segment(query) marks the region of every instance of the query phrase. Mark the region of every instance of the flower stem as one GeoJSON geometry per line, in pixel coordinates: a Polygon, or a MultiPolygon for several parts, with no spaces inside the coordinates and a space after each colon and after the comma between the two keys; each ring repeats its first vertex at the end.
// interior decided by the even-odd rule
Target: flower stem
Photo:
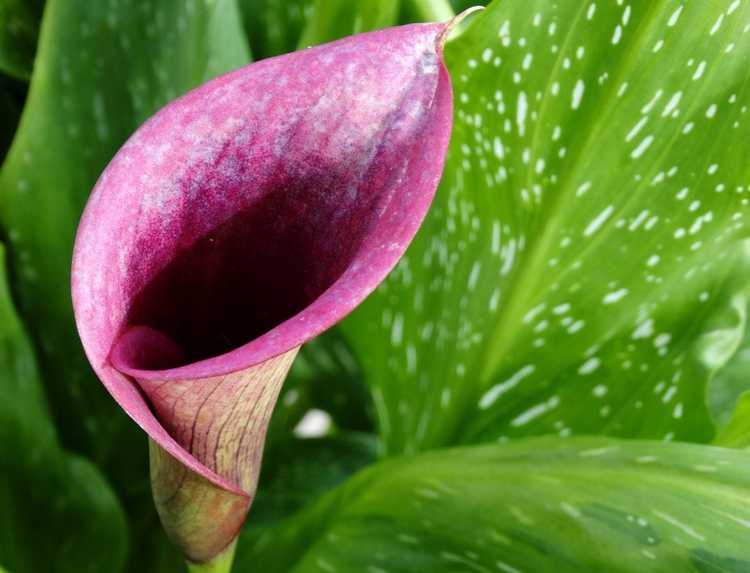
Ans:
{"type": "Polygon", "coordinates": [[[204,563],[187,563],[189,573],[230,573],[231,571],[236,545],[236,538],[228,547],[209,561],[204,563]]]}

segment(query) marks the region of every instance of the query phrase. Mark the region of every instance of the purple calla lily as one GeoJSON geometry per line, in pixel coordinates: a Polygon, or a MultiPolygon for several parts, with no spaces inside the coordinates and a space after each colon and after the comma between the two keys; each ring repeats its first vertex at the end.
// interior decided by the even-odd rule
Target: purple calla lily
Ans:
{"type": "Polygon", "coordinates": [[[99,178],[80,223],[74,253],[72,284],[76,321],[89,361],[110,393],[150,437],[153,493],[165,530],[191,561],[204,563],[231,546],[247,514],[256,486],[265,433],[279,389],[300,345],[344,318],[379,284],[398,261],[422,222],[438,185],[451,129],[452,103],[450,80],[441,55],[445,23],[405,26],[351,37],[331,44],[256,63],[205,84],[162,109],[129,139],[99,178]]]}

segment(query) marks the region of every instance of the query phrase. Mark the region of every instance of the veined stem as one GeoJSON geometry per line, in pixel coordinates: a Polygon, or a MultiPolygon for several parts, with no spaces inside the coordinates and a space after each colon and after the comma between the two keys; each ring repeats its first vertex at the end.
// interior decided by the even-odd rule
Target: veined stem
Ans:
{"type": "Polygon", "coordinates": [[[456,15],[449,1],[450,0],[407,0],[411,13],[420,20],[435,22],[444,22],[453,18],[456,15]]]}
{"type": "Polygon", "coordinates": [[[199,564],[188,562],[187,564],[189,573],[230,573],[231,571],[237,540],[235,539],[228,547],[209,561],[204,563],[199,564]]]}

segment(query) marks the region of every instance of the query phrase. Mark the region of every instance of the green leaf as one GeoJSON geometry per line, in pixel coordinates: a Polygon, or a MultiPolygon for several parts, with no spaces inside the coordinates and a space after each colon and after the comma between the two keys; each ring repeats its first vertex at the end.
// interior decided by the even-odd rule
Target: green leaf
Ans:
{"type": "Polygon", "coordinates": [[[548,438],[517,441],[511,444],[459,448],[384,462],[363,472],[310,509],[278,529],[254,536],[248,533],[237,554],[236,572],[252,571],[252,564],[264,563],[264,571],[378,573],[382,571],[417,572],[560,572],[605,571],[614,573],[635,572],[741,572],[750,567],[750,553],[746,541],[750,525],[749,466],[746,452],[704,446],[582,438],[563,441],[548,438]]]}
{"type": "Polygon", "coordinates": [[[5,250],[0,249],[0,508],[0,563],[17,573],[36,573],[40,571],[69,572],[89,571],[114,572],[121,570],[127,547],[127,532],[124,515],[117,499],[97,468],[83,458],[69,454],[61,449],[47,409],[32,350],[13,307],[5,276],[5,250]]]}
{"type": "Polygon", "coordinates": [[[94,458],[110,477],[131,514],[133,549],[129,570],[142,571],[147,563],[176,563],[154,514],[149,490],[146,440],[134,423],[121,413],[91,372],[81,350],[72,317],[68,286],[73,237],[83,204],[98,175],[127,136],[161,105],[216,74],[246,64],[248,55],[234,0],[146,1],[131,5],[73,0],[49,0],[45,11],[37,60],[26,105],[17,136],[0,174],[0,216],[11,243],[11,259],[22,312],[28,319],[39,349],[44,381],[64,444],[94,458]]]}
{"type": "Polygon", "coordinates": [[[298,511],[329,490],[339,485],[352,475],[376,460],[376,439],[370,434],[344,433],[333,437],[289,440],[285,444],[285,449],[270,450],[264,457],[259,486],[246,527],[254,529],[268,527],[298,511]]]}
{"type": "Polygon", "coordinates": [[[146,450],[139,434],[93,377],[82,353],[73,323],[68,286],[73,237],[83,204],[98,175],[127,136],[159,107],[216,73],[242,65],[248,59],[234,0],[144,1],[135,6],[78,0],[49,0],[44,16],[37,61],[20,127],[0,175],[0,216],[11,242],[11,258],[23,315],[28,317],[34,339],[39,343],[42,367],[55,418],[59,420],[64,442],[116,468],[111,474],[120,476],[122,450],[110,445],[123,439],[123,432],[139,436],[141,450],[146,450]]]}
{"type": "Polygon", "coordinates": [[[723,427],[719,431],[713,442],[716,445],[724,447],[745,448],[750,448],[750,392],[746,392],[740,396],[737,402],[735,410],[728,423],[723,427]]]}
{"type": "MultiPolygon", "coordinates": [[[[724,348],[726,353],[731,353],[731,357],[711,381],[708,390],[708,405],[714,419],[720,427],[726,425],[732,416],[739,397],[744,393],[750,390],[750,338],[750,331],[747,327],[747,308],[743,303],[743,299],[739,298],[735,302],[736,326],[742,338],[738,341],[734,329],[717,330],[713,340],[708,340],[708,344],[714,344],[720,348],[724,348]],[[734,345],[725,344],[730,340],[735,341],[734,345]]],[[[721,360],[726,360],[724,355],[721,360]]]]}
{"type": "Polygon", "coordinates": [[[260,59],[294,51],[297,45],[306,21],[311,13],[314,0],[286,0],[282,2],[275,0],[238,0],[243,17],[243,22],[254,57],[260,59]]]}
{"type": "MultiPolygon", "coordinates": [[[[422,21],[431,22],[449,21],[456,13],[452,4],[456,4],[447,0],[402,0],[401,20],[408,22],[418,22],[422,21]]],[[[472,6],[477,4],[470,4],[472,6]]]]}
{"type": "Polygon", "coordinates": [[[27,80],[31,74],[36,46],[39,24],[45,0],[0,0],[0,71],[20,79],[27,80]]]}
{"type": "Polygon", "coordinates": [[[443,182],[426,225],[390,280],[343,325],[373,389],[386,451],[405,452],[442,445],[550,433],[603,433],[620,436],[709,441],[715,429],[705,401],[707,381],[739,345],[744,326],[738,314],[745,303],[738,287],[747,276],[747,258],[740,244],[746,228],[750,170],[745,151],[750,135],[750,4],[738,2],[560,2],[507,0],[491,3],[445,51],[456,95],[455,129],[443,182]]]}
{"type": "Polygon", "coordinates": [[[368,0],[364,2],[353,2],[349,0],[316,0],[301,36],[298,47],[303,48],[324,43],[349,35],[379,29],[395,25],[397,21],[399,8],[399,0],[368,0]]]}

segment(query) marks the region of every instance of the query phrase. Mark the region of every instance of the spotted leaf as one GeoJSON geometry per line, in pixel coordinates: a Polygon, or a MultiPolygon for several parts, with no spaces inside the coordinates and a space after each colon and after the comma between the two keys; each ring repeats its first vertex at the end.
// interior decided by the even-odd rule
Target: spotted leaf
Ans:
{"type": "Polygon", "coordinates": [[[731,355],[742,335],[744,304],[739,288],[748,266],[740,241],[746,234],[750,173],[745,146],[750,137],[750,4],[741,1],[563,2],[506,0],[492,3],[447,50],[447,62],[457,85],[456,125],[443,184],[428,222],[391,279],[345,326],[371,382],[387,450],[397,452],[454,443],[501,439],[539,433],[603,433],[622,436],[707,441],[715,430],[705,399],[707,380],[731,355]]]}
{"type": "Polygon", "coordinates": [[[15,573],[35,573],[52,569],[59,573],[86,571],[103,573],[121,571],[128,545],[128,538],[123,508],[98,468],[84,458],[65,451],[60,445],[45,399],[31,345],[14,308],[6,278],[5,248],[0,246],[0,505],[2,509],[0,533],[0,563],[15,573]]]}
{"type": "Polygon", "coordinates": [[[237,571],[250,571],[260,561],[268,572],[378,573],[391,571],[448,573],[458,571],[511,573],[604,571],[616,573],[637,572],[744,572],[750,565],[750,552],[746,543],[750,519],[748,464],[746,452],[705,446],[581,438],[564,441],[546,438],[521,440],[512,444],[466,447],[395,460],[371,467],[286,525],[256,538],[238,557],[237,571]]]}
{"type": "Polygon", "coordinates": [[[50,0],[46,4],[37,62],[18,132],[0,173],[0,218],[10,241],[9,251],[20,298],[20,311],[29,319],[30,329],[40,349],[40,360],[54,415],[66,421],[60,427],[65,442],[105,464],[117,466],[116,474],[121,473],[120,456],[110,446],[110,441],[123,439],[124,417],[114,415],[110,399],[99,391],[76,338],[70,302],[69,279],[73,236],[86,198],[99,173],[125,138],[159,106],[211,76],[247,62],[247,53],[233,1],[220,0],[209,6],[203,0],[177,1],[101,2],[50,0]]]}

